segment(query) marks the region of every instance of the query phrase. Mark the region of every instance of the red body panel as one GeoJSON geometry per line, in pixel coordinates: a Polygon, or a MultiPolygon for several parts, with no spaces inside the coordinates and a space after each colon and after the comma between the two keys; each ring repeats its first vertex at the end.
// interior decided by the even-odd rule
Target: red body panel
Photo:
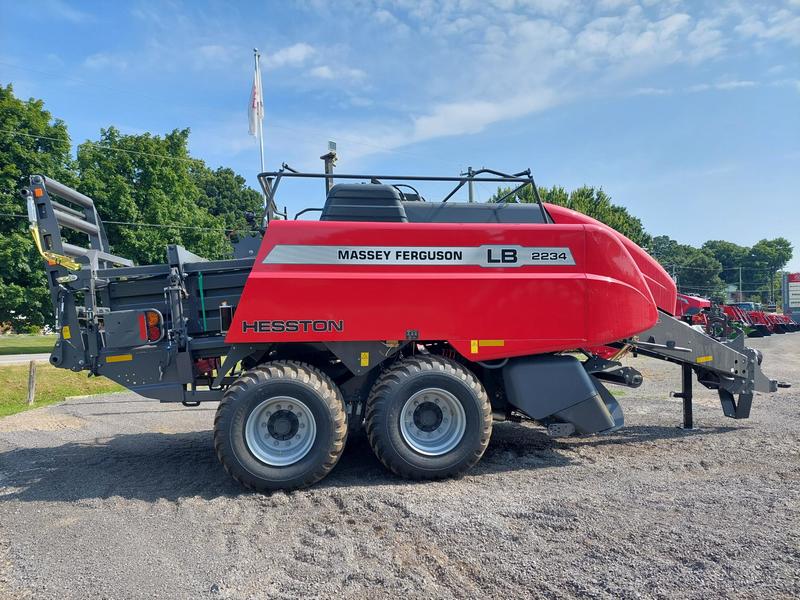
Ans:
{"type": "Polygon", "coordinates": [[[563,207],[545,203],[546,208],[557,224],[580,223],[593,224],[606,230],[618,238],[629,252],[645,279],[658,308],[672,315],[675,315],[677,287],[671,276],[666,272],[662,266],[643,249],[627,238],[610,227],[581,213],[563,207]]]}
{"type": "Polygon", "coordinates": [[[696,308],[700,310],[710,308],[712,304],[710,300],[694,296],[687,295],[678,293],[677,295],[677,299],[675,311],[675,316],[684,316],[689,308],[696,308]]]}
{"type": "Polygon", "coordinates": [[[766,314],[762,311],[746,311],[752,323],[756,325],[763,325],[767,327],[770,331],[774,332],[775,327],[773,323],[769,321],[766,314]]]}
{"type": "MultiPolygon", "coordinates": [[[[226,337],[226,343],[397,340],[407,339],[409,330],[417,330],[420,340],[446,340],[472,361],[556,351],[616,341],[648,329],[657,321],[657,307],[639,264],[644,257],[631,255],[630,246],[637,247],[614,231],[595,222],[575,224],[476,224],[274,221],[269,226],[226,337]],[[526,247],[569,247],[576,264],[571,266],[537,265],[510,267],[485,267],[477,265],[301,264],[264,264],[264,259],[277,244],[346,247],[416,246],[431,247],[478,247],[482,245],[514,245],[526,247]],[[243,331],[243,323],[274,320],[331,320],[343,323],[342,331],[303,332],[243,331]]],[[[648,272],[658,274],[660,266],[639,249],[652,263],[648,272]]]]}
{"type": "Polygon", "coordinates": [[[722,308],[724,312],[727,316],[733,320],[741,322],[747,324],[753,324],[749,316],[744,310],[737,306],[723,305],[722,308]]]}

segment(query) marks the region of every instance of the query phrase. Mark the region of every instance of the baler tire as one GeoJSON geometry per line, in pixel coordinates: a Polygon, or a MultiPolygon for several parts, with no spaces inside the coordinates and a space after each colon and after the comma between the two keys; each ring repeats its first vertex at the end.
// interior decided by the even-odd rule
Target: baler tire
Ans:
{"type": "Polygon", "coordinates": [[[470,370],[455,361],[432,355],[420,355],[399,361],[382,373],[373,386],[367,403],[366,418],[366,430],[371,447],[382,464],[395,474],[408,479],[440,479],[460,475],[476,464],[484,454],[490,439],[492,427],[492,413],[489,398],[482,384],[470,370]],[[463,436],[452,449],[441,455],[425,455],[417,451],[404,439],[401,424],[402,408],[416,392],[443,388],[461,403],[466,421],[463,436]]]}
{"type": "Polygon", "coordinates": [[[345,404],[340,390],[327,375],[315,367],[296,361],[273,361],[246,371],[226,391],[217,411],[214,423],[214,442],[216,453],[226,472],[244,487],[261,492],[297,489],[310,486],[322,479],[334,468],[344,449],[348,431],[345,404]],[[308,451],[295,462],[284,466],[276,466],[260,460],[248,445],[246,429],[249,417],[271,396],[262,392],[266,388],[272,388],[273,397],[291,394],[306,406],[314,420],[315,436],[308,451]]]}

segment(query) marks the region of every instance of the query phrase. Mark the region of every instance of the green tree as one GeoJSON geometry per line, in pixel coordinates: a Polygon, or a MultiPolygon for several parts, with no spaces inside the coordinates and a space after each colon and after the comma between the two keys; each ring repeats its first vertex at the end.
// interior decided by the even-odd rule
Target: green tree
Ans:
{"type": "Polygon", "coordinates": [[[141,264],[164,262],[166,245],[170,243],[181,244],[191,251],[210,259],[229,257],[230,247],[226,239],[224,219],[216,219],[208,210],[209,199],[198,186],[197,172],[205,168],[202,162],[190,157],[188,151],[188,130],[175,130],[163,136],[149,134],[123,135],[114,126],[101,131],[100,142],[87,142],[79,146],[77,159],[80,178],[78,189],[94,199],[102,220],[154,224],[160,227],[147,227],[107,225],[109,241],[115,253],[141,264]]]}
{"type": "Polygon", "coordinates": [[[748,258],[748,263],[751,269],[752,284],[760,289],[762,301],[774,301],[777,294],[776,279],[775,274],[791,260],[793,252],[791,243],[784,238],[779,237],[771,240],[763,239],[756,243],[750,250],[748,258]]]}
{"type": "Polygon", "coordinates": [[[260,193],[247,186],[245,178],[237,174],[230,168],[219,168],[213,171],[198,161],[191,166],[193,179],[200,190],[197,205],[206,209],[212,216],[217,218],[218,224],[232,230],[246,230],[251,227],[246,221],[244,215],[245,211],[253,211],[258,217],[262,208],[262,197],[260,193]]]}
{"type": "MultiPolygon", "coordinates": [[[[612,203],[611,198],[602,188],[583,186],[568,193],[563,187],[554,186],[550,188],[539,188],[539,195],[544,202],[559,205],[582,213],[606,224],[641,246],[646,246],[650,243],[651,237],[645,230],[640,220],[629,213],[626,208],[612,203]]],[[[516,199],[524,203],[536,202],[531,187],[527,186],[515,195],[516,199]]],[[[500,188],[497,193],[488,201],[496,201],[512,190],[508,188],[500,188]]]]}
{"type": "Polygon", "coordinates": [[[701,247],[705,250],[709,251],[721,264],[723,269],[722,278],[726,283],[738,285],[739,277],[739,267],[747,266],[747,260],[749,252],[749,248],[724,240],[709,240],[701,247]]]}
{"type": "Polygon", "coordinates": [[[667,236],[658,236],[653,238],[650,250],[652,254],[676,280],[680,293],[694,294],[719,300],[725,300],[725,286],[720,276],[722,271],[722,265],[708,249],[699,249],[689,245],[681,244],[667,236]]]}
{"type": "Polygon", "coordinates": [[[710,251],[723,266],[723,280],[739,288],[739,282],[746,298],[763,302],[773,299],[779,288],[776,273],[785,266],[792,257],[793,251],[791,243],[784,238],[779,237],[771,240],[764,239],[751,247],[741,246],[727,241],[713,240],[704,243],[703,249],[710,251]]]}
{"type": "MultiPolygon", "coordinates": [[[[5,87],[0,84],[0,214],[26,214],[26,208],[18,190],[28,183],[28,176],[32,174],[44,174],[70,183],[74,182],[73,165],[70,155],[70,140],[64,122],[51,116],[41,100],[30,99],[26,101],[15,98],[11,84],[5,87]]],[[[35,249],[26,219],[0,216],[0,320],[0,324],[8,323],[18,331],[51,323],[52,308],[41,258],[35,249]]]]}

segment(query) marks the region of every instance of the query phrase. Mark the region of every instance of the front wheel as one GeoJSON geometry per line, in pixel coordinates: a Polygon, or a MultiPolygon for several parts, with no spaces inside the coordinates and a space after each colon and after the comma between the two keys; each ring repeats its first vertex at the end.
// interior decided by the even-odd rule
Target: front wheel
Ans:
{"type": "Polygon", "coordinates": [[[404,359],[391,367],[376,381],[367,404],[366,427],[370,443],[376,455],[385,466],[398,475],[414,479],[435,479],[461,474],[479,461],[488,444],[492,428],[491,408],[486,391],[473,373],[458,363],[436,356],[427,355],[404,359]]]}
{"type": "Polygon", "coordinates": [[[217,455],[227,472],[244,486],[259,491],[307,487],[320,480],[332,470],[342,453],[347,435],[345,405],[339,389],[324,373],[309,365],[293,361],[274,361],[245,372],[226,392],[219,406],[215,420],[214,438],[217,455]]]}

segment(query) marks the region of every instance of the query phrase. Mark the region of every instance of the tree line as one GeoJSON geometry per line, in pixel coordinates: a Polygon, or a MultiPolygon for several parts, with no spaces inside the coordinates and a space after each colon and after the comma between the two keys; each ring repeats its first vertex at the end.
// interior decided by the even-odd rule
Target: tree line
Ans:
{"type": "Polygon", "coordinates": [[[260,194],[247,186],[244,178],[228,168],[211,169],[202,161],[191,157],[188,150],[189,129],[175,130],[163,136],[149,134],[123,135],[114,127],[101,130],[99,138],[80,144],[74,157],[66,124],[49,113],[41,100],[31,99],[24,101],[14,96],[12,85],[0,86],[0,326],[18,331],[35,330],[53,322],[52,308],[41,260],[34,246],[26,219],[17,217],[27,212],[19,191],[33,174],[44,174],[76,189],[94,199],[98,212],[105,223],[112,251],[139,264],[164,262],[166,243],[177,243],[202,256],[212,259],[228,258],[232,249],[227,239],[249,227],[244,217],[245,210],[259,211],[262,203],[260,194]],[[119,223],[149,223],[159,227],[123,225],[119,223]]]}
{"type": "MultiPolygon", "coordinates": [[[[175,130],[162,136],[150,134],[128,135],[112,127],[101,130],[98,139],[81,142],[74,157],[66,123],[47,112],[41,99],[17,99],[10,84],[0,87],[0,328],[27,331],[53,324],[52,309],[41,261],[28,230],[24,203],[19,193],[30,174],[43,174],[58,180],[93,198],[106,227],[112,252],[141,264],[164,262],[166,243],[177,243],[202,256],[214,259],[230,257],[229,239],[250,228],[244,217],[245,211],[260,211],[261,195],[246,185],[245,178],[228,168],[212,169],[188,151],[189,129],[175,130]],[[152,224],[156,227],[132,224],[152,224]]],[[[792,247],[786,239],[763,240],[750,249],[723,241],[709,241],[700,248],[680,244],[665,236],[651,237],[639,220],[622,207],[614,204],[603,189],[585,186],[569,192],[560,186],[540,190],[543,200],[583,212],[611,226],[645,248],[677,276],[681,289],[706,295],[721,294],[726,283],[738,282],[738,267],[743,265],[743,288],[756,290],[764,300],[770,277],[791,259],[792,247]]],[[[529,187],[518,194],[519,202],[533,202],[529,187]]]]}
{"type": "MultiPolygon", "coordinates": [[[[613,203],[610,196],[601,188],[583,186],[570,192],[559,186],[538,189],[541,200],[586,214],[612,227],[648,251],[674,277],[681,293],[694,294],[720,301],[726,301],[731,294],[737,300],[763,302],[780,301],[781,271],[794,255],[791,243],[783,237],[761,240],[751,247],[738,245],[724,240],[709,240],[699,247],[680,243],[666,235],[653,236],[645,230],[641,220],[629,213],[626,208],[613,203]]],[[[535,202],[532,189],[528,186],[514,195],[510,200],[524,203],[535,202]]],[[[500,188],[489,201],[496,201],[511,192],[511,188],[500,188]]]]}

